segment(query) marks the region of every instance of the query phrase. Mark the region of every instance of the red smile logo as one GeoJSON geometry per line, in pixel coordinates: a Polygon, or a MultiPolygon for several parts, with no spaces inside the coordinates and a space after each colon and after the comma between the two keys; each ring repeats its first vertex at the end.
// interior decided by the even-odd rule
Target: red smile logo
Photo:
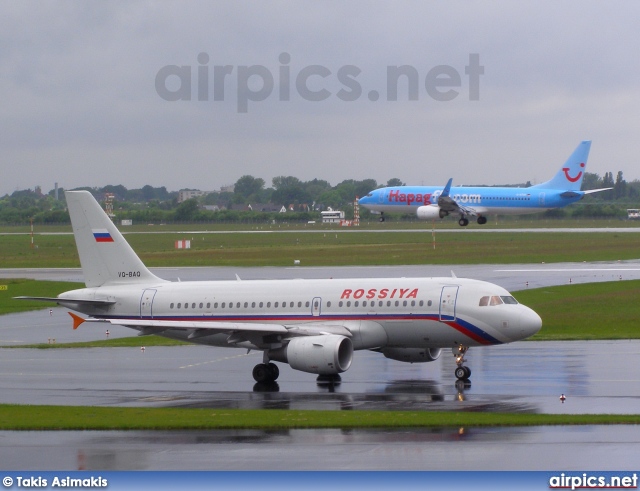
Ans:
{"type": "MultiPolygon", "coordinates": [[[[562,170],[564,171],[566,179],[571,182],[573,183],[578,181],[582,176],[582,171],[579,172],[576,177],[570,177],[569,172],[570,168],[563,168],[562,170]]],[[[581,169],[585,167],[585,163],[581,163],[580,165],[581,169]]]]}

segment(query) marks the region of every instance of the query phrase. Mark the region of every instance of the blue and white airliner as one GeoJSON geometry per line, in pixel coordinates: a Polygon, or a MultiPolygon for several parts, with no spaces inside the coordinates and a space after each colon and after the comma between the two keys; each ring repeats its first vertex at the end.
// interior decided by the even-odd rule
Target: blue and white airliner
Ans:
{"type": "Polygon", "coordinates": [[[358,201],[361,206],[381,215],[380,221],[384,221],[384,212],[403,213],[415,213],[419,219],[430,220],[441,219],[450,214],[459,215],[459,226],[466,226],[469,222],[468,217],[477,217],[477,224],[486,224],[488,215],[512,215],[536,213],[556,208],[561,208],[582,199],[584,195],[611,189],[607,188],[580,191],[586,167],[591,141],[582,141],[552,179],[541,184],[525,188],[517,187],[452,187],[452,178],[443,186],[400,186],[375,189],[358,201]]]}

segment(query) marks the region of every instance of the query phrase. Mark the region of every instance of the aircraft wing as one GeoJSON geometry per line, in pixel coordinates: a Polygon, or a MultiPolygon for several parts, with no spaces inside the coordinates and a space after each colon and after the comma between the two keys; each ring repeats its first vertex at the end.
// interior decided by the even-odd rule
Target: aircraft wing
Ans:
{"type": "Polygon", "coordinates": [[[481,209],[460,204],[450,196],[450,192],[452,184],[452,178],[450,178],[444,188],[437,201],[438,206],[443,210],[449,213],[458,214],[462,216],[476,216],[487,211],[483,208],[481,209]]]}
{"type": "Polygon", "coordinates": [[[197,338],[220,333],[232,334],[234,338],[253,338],[272,335],[279,335],[284,338],[302,336],[315,336],[325,334],[341,335],[347,337],[352,337],[352,332],[347,328],[338,324],[308,323],[296,324],[279,324],[240,322],[206,321],[161,320],[145,319],[110,319],[90,318],[84,319],[74,314],[69,313],[74,320],[74,329],[84,322],[92,322],[109,323],[113,325],[120,325],[140,330],[139,335],[159,334],[167,330],[176,330],[191,331],[189,339],[197,338]]]}

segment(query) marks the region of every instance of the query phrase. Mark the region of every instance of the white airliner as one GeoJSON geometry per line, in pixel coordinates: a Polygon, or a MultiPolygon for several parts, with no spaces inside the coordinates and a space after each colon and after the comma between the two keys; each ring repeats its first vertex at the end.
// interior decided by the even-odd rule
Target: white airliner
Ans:
{"type": "Polygon", "coordinates": [[[372,191],[358,201],[361,206],[381,215],[380,221],[384,221],[384,212],[415,213],[419,219],[430,220],[441,219],[450,214],[459,216],[459,226],[469,225],[469,217],[477,217],[477,224],[487,224],[487,215],[516,215],[543,212],[551,209],[564,207],[582,199],[585,195],[607,190],[612,188],[605,188],[581,191],[581,186],[586,170],[586,165],[591,143],[590,141],[582,141],[552,179],[541,184],[525,188],[513,187],[452,187],[452,178],[443,186],[402,186],[381,188],[372,191]]]}
{"type": "Polygon", "coordinates": [[[129,327],[144,335],[153,334],[200,344],[263,351],[263,361],[252,370],[256,382],[272,382],[280,375],[276,362],[288,363],[293,369],[320,375],[318,379],[339,380],[339,374],[351,366],[354,350],[374,350],[391,359],[407,362],[429,362],[437,359],[443,349],[450,348],[456,357],[456,378],[467,380],[471,370],[463,363],[468,347],[503,344],[527,338],[541,329],[541,319],[532,309],[518,303],[505,289],[487,282],[457,278],[434,278],[214,281],[171,282],[158,278],[148,270],[88,191],[66,191],[66,199],[87,288],[65,292],[56,297],[18,297],[28,299],[48,300],[90,316],[85,319],[72,313],[74,329],[84,322],[98,322],[129,327]]]}

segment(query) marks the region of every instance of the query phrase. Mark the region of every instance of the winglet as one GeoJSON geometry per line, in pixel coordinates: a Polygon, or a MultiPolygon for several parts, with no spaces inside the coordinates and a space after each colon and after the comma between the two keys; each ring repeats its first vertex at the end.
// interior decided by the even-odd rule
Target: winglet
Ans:
{"type": "Polygon", "coordinates": [[[442,192],[440,196],[444,197],[448,197],[450,193],[450,189],[452,184],[452,178],[450,178],[442,192]]]}
{"type": "Polygon", "coordinates": [[[71,312],[68,312],[71,317],[72,317],[73,321],[73,328],[74,330],[78,328],[81,324],[85,322],[85,319],[71,312]]]}

